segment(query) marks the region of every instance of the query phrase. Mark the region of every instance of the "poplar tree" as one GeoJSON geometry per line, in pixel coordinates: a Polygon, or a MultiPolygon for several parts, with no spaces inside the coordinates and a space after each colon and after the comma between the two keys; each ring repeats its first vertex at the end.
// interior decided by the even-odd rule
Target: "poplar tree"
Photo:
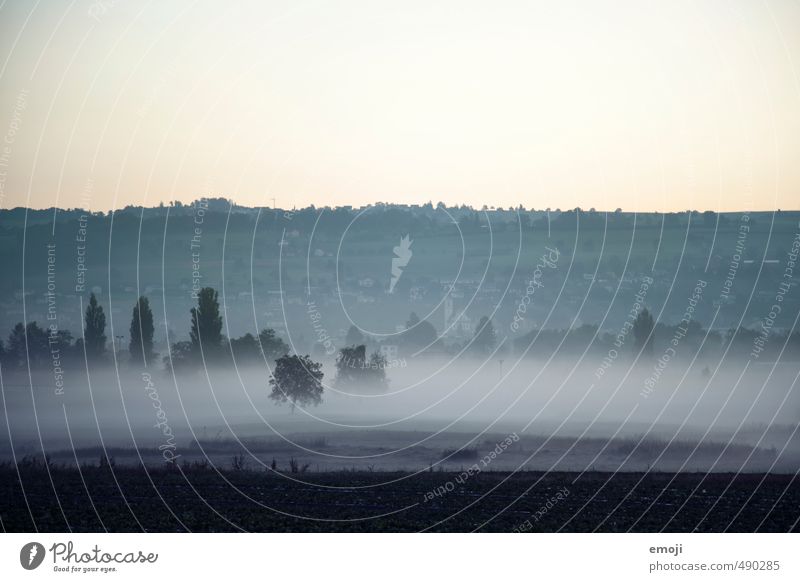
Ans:
{"type": "Polygon", "coordinates": [[[130,339],[129,350],[131,357],[133,363],[146,366],[148,361],[152,360],[154,356],[153,347],[153,338],[154,332],[153,315],[149,305],[149,299],[142,295],[134,306],[130,328],[130,339]]]}
{"type": "Polygon", "coordinates": [[[106,337],[104,333],[106,323],[103,308],[99,304],[94,293],[91,293],[89,303],[86,309],[85,318],[84,334],[85,348],[88,356],[98,359],[105,353],[106,345],[106,337]]]}

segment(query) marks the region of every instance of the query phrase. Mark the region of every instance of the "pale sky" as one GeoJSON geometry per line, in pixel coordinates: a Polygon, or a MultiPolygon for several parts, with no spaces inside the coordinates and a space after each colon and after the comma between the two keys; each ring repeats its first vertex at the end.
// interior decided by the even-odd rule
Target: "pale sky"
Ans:
{"type": "Polygon", "coordinates": [[[441,201],[458,204],[651,211],[800,209],[800,4],[796,0],[475,2],[471,1],[264,1],[244,3],[112,0],[6,0],[0,9],[0,206],[119,208],[126,205],[224,195],[241,204],[291,206],[441,201]]]}

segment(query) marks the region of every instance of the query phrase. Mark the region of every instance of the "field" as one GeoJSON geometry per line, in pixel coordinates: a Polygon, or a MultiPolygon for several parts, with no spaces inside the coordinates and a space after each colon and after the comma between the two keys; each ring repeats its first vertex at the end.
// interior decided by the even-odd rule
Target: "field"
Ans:
{"type": "Polygon", "coordinates": [[[37,463],[24,463],[0,467],[0,518],[5,532],[132,531],[180,532],[185,531],[346,531],[357,532],[406,531],[657,532],[754,532],[797,532],[800,518],[800,485],[792,475],[673,473],[478,472],[474,474],[440,471],[417,473],[350,471],[315,473],[232,470],[219,471],[203,465],[159,469],[83,466],[81,470],[37,463]]]}

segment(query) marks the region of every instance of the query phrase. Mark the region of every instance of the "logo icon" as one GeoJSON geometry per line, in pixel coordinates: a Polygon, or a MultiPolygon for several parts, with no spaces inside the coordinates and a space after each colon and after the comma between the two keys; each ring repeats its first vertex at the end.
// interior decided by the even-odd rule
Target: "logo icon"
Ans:
{"type": "Polygon", "coordinates": [[[20,562],[23,568],[27,570],[34,570],[42,563],[45,557],[45,549],[43,545],[37,542],[29,542],[23,546],[20,552],[20,562]]]}
{"type": "Polygon", "coordinates": [[[406,235],[400,239],[399,245],[394,247],[393,251],[396,256],[392,258],[391,269],[391,279],[389,289],[389,294],[393,293],[394,289],[402,274],[404,269],[408,264],[413,254],[410,248],[413,242],[409,237],[411,235],[406,235]]]}

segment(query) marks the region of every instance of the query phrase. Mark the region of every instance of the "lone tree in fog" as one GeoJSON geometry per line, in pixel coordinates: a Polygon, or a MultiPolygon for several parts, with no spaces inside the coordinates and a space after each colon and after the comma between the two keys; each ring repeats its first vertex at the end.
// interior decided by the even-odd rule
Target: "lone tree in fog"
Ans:
{"type": "Polygon", "coordinates": [[[474,351],[480,354],[489,354],[494,348],[496,344],[496,333],[491,320],[487,316],[483,316],[480,320],[475,332],[475,333],[472,343],[472,347],[474,351]]]}
{"type": "Polygon", "coordinates": [[[95,358],[100,358],[104,354],[106,347],[106,337],[104,333],[106,321],[103,309],[98,303],[95,294],[91,292],[89,303],[86,309],[84,331],[84,344],[88,356],[95,358]]]}
{"type": "Polygon", "coordinates": [[[638,315],[633,325],[633,330],[636,349],[647,355],[652,354],[652,334],[654,327],[654,321],[652,316],[649,311],[645,307],[638,315]]]}
{"type": "Polygon", "coordinates": [[[154,356],[153,349],[153,336],[154,332],[153,315],[149,305],[149,300],[144,296],[140,296],[133,309],[132,319],[130,327],[130,339],[129,350],[132,360],[135,364],[146,365],[148,360],[152,360],[154,356]]]}
{"type": "Polygon", "coordinates": [[[313,362],[309,356],[285,355],[277,360],[274,372],[269,382],[272,387],[270,398],[278,404],[290,402],[292,414],[296,405],[317,405],[321,403],[323,390],[322,382],[323,374],[320,363],[313,362]]]}
{"type": "Polygon", "coordinates": [[[202,355],[207,357],[219,354],[222,343],[222,318],[219,312],[218,292],[209,286],[200,290],[197,296],[198,306],[191,309],[191,321],[190,338],[192,346],[192,351],[198,358],[202,355]]]}

